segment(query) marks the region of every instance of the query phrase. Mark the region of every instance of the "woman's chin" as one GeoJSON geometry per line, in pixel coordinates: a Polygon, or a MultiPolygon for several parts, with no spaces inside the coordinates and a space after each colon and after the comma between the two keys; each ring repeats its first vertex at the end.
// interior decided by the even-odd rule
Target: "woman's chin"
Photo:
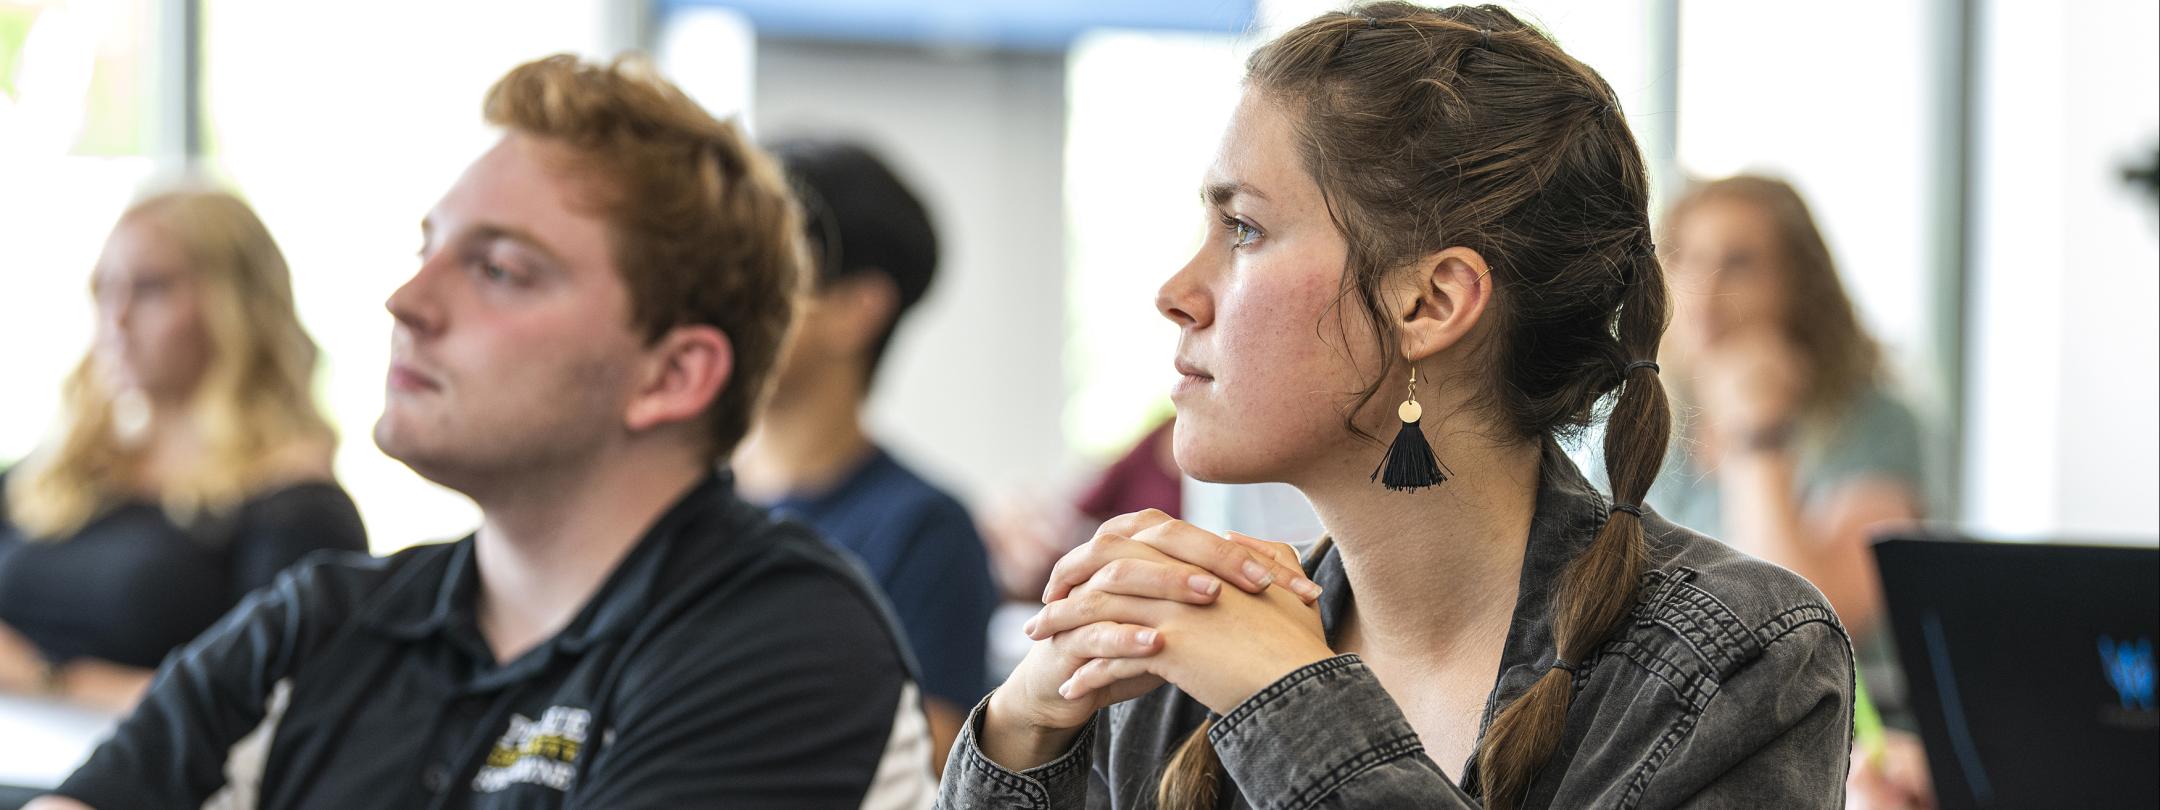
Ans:
{"type": "Polygon", "coordinates": [[[1260,441],[1238,429],[1225,431],[1202,414],[1189,414],[1181,410],[1173,436],[1172,449],[1176,465],[1183,474],[1200,481],[1219,484],[1250,484],[1282,481],[1287,465],[1294,465],[1295,455],[1284,452],[1289,449],[1277,443],[1260,441]]]}
{"type": "Polygon", "coordinates": [[[1260,483],[1275,480],[1260,470],[1248,460],[1225,457],[1224,453],[1214,452],[1208,448],[1189,448],[1181,443],[1175,449],[1177,465],[1185,475],[1199,481],[1215,484],[1243,484],[1260,483]]]}

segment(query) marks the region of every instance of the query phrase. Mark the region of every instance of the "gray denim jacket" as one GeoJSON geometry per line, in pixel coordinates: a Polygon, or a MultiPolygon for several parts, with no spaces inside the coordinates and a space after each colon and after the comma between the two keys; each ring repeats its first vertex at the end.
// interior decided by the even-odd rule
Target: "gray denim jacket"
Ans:
{"type": "MultiPolygon", "coordinates": [[[[1798,577],[1644,510],[1651,560],[1632,619],[1583,666],[1558,749],[1529,791],[1525,808],[1843,807],[1855,675],[1849,637],[1817,589],[1798,577]]],[[[1481,806],[1474,759],[1462,767],[1462,785],[1450,780],[1428,756],[1401,711],[1355,654],[1346,654],[1298,669],[1236,707],[1213,726],[1210,736],[1230,781],[1221,806],[1235,808],[1467,808],[1481,806]]],[[[984,808],[1150,808],[1168,754],[1209,714],[1200,703],[1170,686],[1098,713],[1063,757],[1018,774],[988,760],[977,745],[982,709],[978,704],[949,758],[938,805],[949,810],[984,808]]],[[[1549,591],[1565,563],[1588,544],[1609,514],[1608,502],[1557,448],[1548,445],[1513,618],[1483,724],[1551,667],[1554,656],[1549,591]]],[[[1341,558],[1331,550],[1309,566],[1326,590],[1320,608],[1331,637],[1350,598],[1341,558]]]]}

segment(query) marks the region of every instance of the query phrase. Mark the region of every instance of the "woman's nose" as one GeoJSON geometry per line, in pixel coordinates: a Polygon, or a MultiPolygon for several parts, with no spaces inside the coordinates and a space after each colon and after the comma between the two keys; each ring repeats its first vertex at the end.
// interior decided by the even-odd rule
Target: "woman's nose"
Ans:
{"type": "Polygon", "coordinates": [[[1212,321],[1212,304],[1205,285],[1203,264],[1205,251],[1197,255],[1170,277],[1159,289],[1155,303],[1158,312],[1182,329],[1204,328],[1212,321]]]}

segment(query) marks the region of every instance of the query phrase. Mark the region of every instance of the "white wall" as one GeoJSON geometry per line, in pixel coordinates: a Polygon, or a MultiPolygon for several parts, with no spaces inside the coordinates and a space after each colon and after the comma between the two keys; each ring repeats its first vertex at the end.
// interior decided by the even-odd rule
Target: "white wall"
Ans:
{"type": "Polygon", "coordinates": [[[872,423],[877,437],[914,466],[971,502],[1024,485],[1059,479],[1070,462],[1060,423],[1064,396],[1064,216],[1062,191],[1065,99],[1063,54],[955,52],[766,40],[758,43],[752,118],[761,137],[810,132],[859,136],[874,146],[925,199],[939,230],[942,259],[935,285],[896,335],[872,396],[872,423]]]}
{"type": "Polygon", "coordinates": [[[2120,180],[2121,167],[2140,155],[2149,162],[2160,125],[2160,10],[2139,0],[2055,4],[1997,0],[1982,5],[1975,191],[1978,203],[1972,245],[1965,510],[1970,531],[2041,539],[2151,540],[2160,533],[2160,258],[2160,217],[2120,180]]]}

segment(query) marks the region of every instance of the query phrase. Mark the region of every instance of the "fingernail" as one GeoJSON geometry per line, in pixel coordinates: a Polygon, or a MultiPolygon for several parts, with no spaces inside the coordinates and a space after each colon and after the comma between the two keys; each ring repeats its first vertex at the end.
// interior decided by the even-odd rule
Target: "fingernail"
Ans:
{"type": "Polygon", "coordinates": [[[1309,579],[1300,577],[1292,581],[1291,586],[1294,591],[1307,598],[1316,599],[1321,593],[1322,589],[1317,583],[1309,579]]]}
{"type": "Polygon", "coordinates": [[[1265,567],[1254,561],[1246,561],[1243,566],[1243,572],[1256,587],[1266,587],[1272,583],[1272,578],[1265,567]]]}
{"type": "Polygon", "coordinates": [[[1148,629],[1137,632],[1136,639],[1141,646],[1153,646],[1157,639],[1158,635],[1158,631],[1152,629],[1148,629]]]}
{"type": "Polygon", "coordinates": [[[1060,696],[1067,699],[1071,699],[1074,687],[1070,680],[1060,685],[1057,691],[1060,696]]]}
{"type": "Polygon", "coordinates": [[[1035,635],[1036,628],[1039,621],[1039,617],[1030,619],[1023,625],[1023,633],[1032,639],[1035,635]]]}
{"type": "Polygon", "coordinates": [[[1218,592],[1221,584],[1219,580],[1205,575],[1196,574],[1189,577],[1188,583],[1192,590],[1203,595],[1212,596],[1218,592]]]}

